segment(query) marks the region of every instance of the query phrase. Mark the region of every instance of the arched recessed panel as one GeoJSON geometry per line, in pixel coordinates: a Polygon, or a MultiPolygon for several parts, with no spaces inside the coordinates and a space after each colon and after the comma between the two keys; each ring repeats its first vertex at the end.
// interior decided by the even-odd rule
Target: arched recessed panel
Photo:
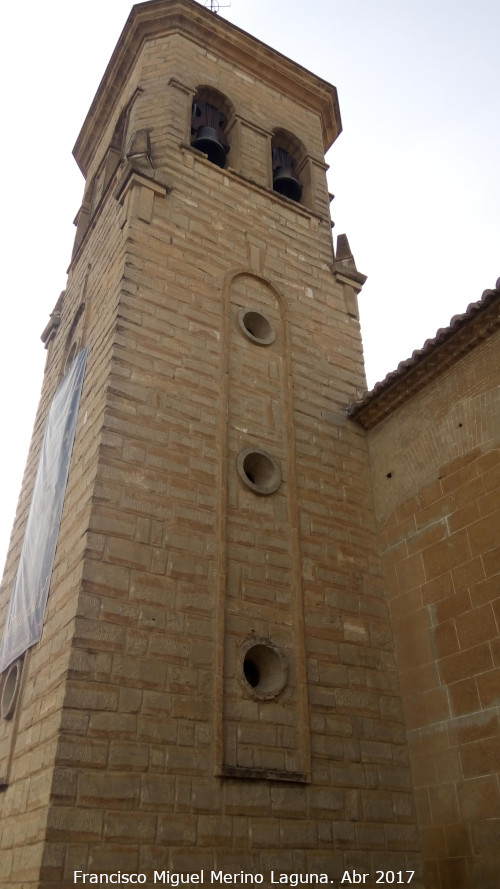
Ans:
{"type": "Polygon", "coordinates": [[[223,731],[222,769],[247,775],[249,770],[265,770],[268,776],[304,775],[309,767],[300,727],[307,719],[304,666],[301,654],[303,646],[302,601],[300,553],[296,543],[297,507],[294,477],[293,414],[290,385],[290,357],[286,301],[267,281],[252,274],[237,274],[231,281],[226,300],[226,342],[227,428],[225,470],[226,492],[224,602],[223,731]],[[269,725],[290,725],[286,744],[276,730],[276,743],[266,746],[261,744],[262,707],[269,708],[269,725]],[[283,652],[296,652],[291,663],[283,652]]]}

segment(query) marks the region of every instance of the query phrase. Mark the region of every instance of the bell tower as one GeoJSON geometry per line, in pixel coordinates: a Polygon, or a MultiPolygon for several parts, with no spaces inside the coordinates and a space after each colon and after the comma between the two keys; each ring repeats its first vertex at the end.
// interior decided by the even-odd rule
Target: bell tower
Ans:
{"type": "Polygon", "coordinates": [[[335,88],[191,0],[156,0],[133,7],[73,150],[86,181],[68,280],[43,336],[48,353],[44,387],[0,599],[3,627],[23,557],[38,573],[42,570],[25,542],[47,417],[84,351],[86,362],[52,568],[41,638],[5,665],[0,730],[0,881],[6,886],[63,887],[79,881],[75,873],[144,875],[150,886],[157,873],[191,874],[191,883],[214,884],[212,873],[243,874],[267,886],[280,874],[324,875],[331,886],[340,886],[344,873],[415,872],[411,886],[422,886],[411,783],[392,637],[375,537],[364,431],[347,419],[346,405],[365,379],[356,299],[363,282],[344,237],[333,251],[324,154],[342,130],[335,88]]]}

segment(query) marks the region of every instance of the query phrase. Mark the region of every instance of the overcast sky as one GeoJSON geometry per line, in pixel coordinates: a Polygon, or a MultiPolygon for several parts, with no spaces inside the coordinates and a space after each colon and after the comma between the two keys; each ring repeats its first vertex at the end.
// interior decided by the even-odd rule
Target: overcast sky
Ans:
{"type": "MultiPolygon", "coordinates": [[[[369,388],[474,301],[500,277],[500,176],[500,117],[498,103],[500,80],[500,0],[308,0],[233,0],[230,7],[221,6],[219,14],[337,86],[344,130],[327,156],[335,233],[347,233],[359,270],[369,276],[359,301],[369,388]]],[[[129,0],[88,0],[78,6],[62,0],[5,5],[2,15],[4,35],[0,64],[2,71],[3,132],[0,147],[2,169],[3,327],[0,370],[2,504],[0,510],[0,565],[6,552],[41,385],[45,353],[39,338],[65,281],[74,235],[73,221],[81,201],[84,182],[70,152],[130,9],[129,0]]]]}

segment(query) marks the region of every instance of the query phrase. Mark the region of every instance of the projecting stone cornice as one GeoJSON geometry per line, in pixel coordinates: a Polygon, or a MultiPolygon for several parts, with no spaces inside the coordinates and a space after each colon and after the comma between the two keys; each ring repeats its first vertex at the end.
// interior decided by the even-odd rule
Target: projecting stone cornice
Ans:
{"type": "Polygon", "coordinates": [[[193,0],[154,0],[133,7],[98,89],[73,150],[74,156],[85,177],[96,148],[123,92],[128,78],[143,45],[148,39],[164,37],[173,34],[182,34],[209,51],[226,59],[262,81],[266,81],[303,106],[318,113],[321,117],[325,153],[337,137],[342,128],[336,88],[227,21],[202,7],[193,0]]]}

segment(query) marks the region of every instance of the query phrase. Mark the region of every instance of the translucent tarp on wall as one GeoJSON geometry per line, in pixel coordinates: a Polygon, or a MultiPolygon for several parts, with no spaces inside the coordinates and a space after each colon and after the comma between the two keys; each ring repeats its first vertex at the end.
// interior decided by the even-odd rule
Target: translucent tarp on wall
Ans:
{"type": "Polygon", "coordinates": [[[5,669],[31,646],[40,640],[56,548],[73,443],[87,355],[86,347],[76,357],[58,388],[54,397],[47,420],[37,473],[19,564],[0,649],[0,672],[5,669]]]}

